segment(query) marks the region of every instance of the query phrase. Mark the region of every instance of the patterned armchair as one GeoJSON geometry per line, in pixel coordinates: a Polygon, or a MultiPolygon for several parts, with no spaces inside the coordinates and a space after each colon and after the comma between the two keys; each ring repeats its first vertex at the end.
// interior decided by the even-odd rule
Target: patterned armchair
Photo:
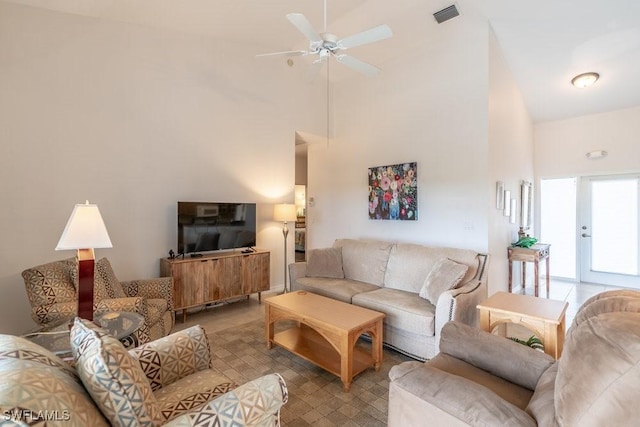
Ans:
{"type": "MultiPolygon", "coordinates": [[[[134,333],[133,338],[139,345],[168,335],[175,322],[173,299],[172,279],[167,277],[163,278],[120,282],[116,277],[107,258],[102,258],[95,262],[94,297],[94,315],[110,312],[134,312],[143,316],[146,322],[134,333]]],[[[31,315],[34,321],[45,328],[59,324],[65,321],[70,321],[77,315],[77,296],[78,270],[76,258],[65,259],[27,269],[22,272],[28,298],[32,307],[31,315]]]]}
{"type": "Polygon", "coordinates": [[[127,352],[119,341],[91,322],[76,318],[71,334],[71,344],[75,362],[75,369],[43,348],[23,338],[9,335],[0,335],[0,424],[24,426],[39,425],[72,427],[133,426],[280,426],[280,408],[288,401],[287,385],[279,374],[272,373],[239,386],[213,368],[207,335],[201,327],[195,326],[141,346],[127,352]]]}

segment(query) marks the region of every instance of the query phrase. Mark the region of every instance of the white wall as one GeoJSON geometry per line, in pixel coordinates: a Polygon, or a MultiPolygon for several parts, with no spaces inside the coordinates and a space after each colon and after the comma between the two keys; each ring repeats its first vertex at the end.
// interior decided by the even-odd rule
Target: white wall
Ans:
{"type": "Polygon", "coordinates": [[[535,172],[537,179],[544,178],[591,175],[615,173],[636,172],[640,170],[640,144],[637,139],[640,134],[640,107],[636,107],[599,114],[558,121],[535,124],[535,172]],[[604,150],[608,152],[607,158],[596,160],[587,160],[584,154],[594,150],[604,150]]]}
{"type": "MultiPolygon", "coordinates": [[[[520,185],[522,180],[533,182],[533,125],[520,92],[509,70],[492,30],[489,39],[489,54],[489,180],[487,184],[492,195],[489,200],[489,224],[488,243],[491,260],[489,272],[489,295],[499,291],[508,291],[508,270],[507,247],[517,239],[517,233],[520,222],[521,205],[520,200],[520,185]],[[502,212],[496,209],[495,185],[497,181],[503,181],[506,190],[511,191],[511,197],[517,199],[517,223],[512,225],[502,212]]],[[[520,262],[514,266],[513,287],[521,286],[520,262]]],[[[531,235],[535,235],[535,230],[530,230],[531,235]]]]}
{"type": "Polygon", "coordinates": [[[309,147],[308,166],[308,197],[314,198],[316,204],[307,208],[308,248],[330,246],[339,237],[370,238],[469,248],[487,252],[488,214],[488,68],[488,28],[485,22],[464,15],[437,28],[437,39],[415,35],[413,46],[393,61],[379,64],[384,71],[371,80],[358,75],[335,83],[333,110],[336,137],[328,142],[313,144],[309,147]],[[406,162],[418,162],[418,221],[388,221],[368,219],[368,168],[406,162]]]}
{"type": "Polygon", "coordinates": [[[253,56],[257,49],[208,38],[2,3],[0,7],[0,184],[1,191],[0,230],[3,241],[0,251],[0,333],[22,333],[33,326],[20,271],[31,266],[75,255],[53,251],[74,204],[88,200],[99,205],[113,242],[113,249],[98,250],[96,256],[108,256],[120,280],[158,276],[160,258],[176,245],[176,200],[226,201],[253,201],[258,203],[258,246],[272,251],[272,287],[282,286],[282,227],[271,220],[273,203],[293,202],[295,130],[300,129],[318,133],[325,125],[311,100],[324,94],[322,88],[307,84],[302,73],[279,62],[257,63],[253,56]]]}

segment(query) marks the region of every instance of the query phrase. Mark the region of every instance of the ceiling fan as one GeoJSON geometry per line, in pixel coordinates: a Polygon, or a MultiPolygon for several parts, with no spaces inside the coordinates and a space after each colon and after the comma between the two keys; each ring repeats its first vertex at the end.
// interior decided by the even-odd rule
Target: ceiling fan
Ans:
{"type": "Polygon", "coordinates": [[[311,65],[310,74],[315,75],[322,66],[332,55],[340,63],[367,75],[377,75],[381,69],[342,52],[352,48],[386,39],[392,37],[392,32],[388,25],[380,25],[341,39],[326,31],[327,11],[327,1],[324,0],[324,29],[323,33],[318,33],[303,14],[297,13],[286,14],[287,19],[309,40],[309,49],[305,50],[278,52],[255,55],[256,57],[277,56],[298,56],[317,55],[318,57],[311,65]]]}

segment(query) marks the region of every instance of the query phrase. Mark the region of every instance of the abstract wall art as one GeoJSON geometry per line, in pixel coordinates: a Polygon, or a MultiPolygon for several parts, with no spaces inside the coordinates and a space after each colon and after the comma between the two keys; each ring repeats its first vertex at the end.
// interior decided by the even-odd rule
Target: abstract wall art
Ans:
{"type": "Polygon", "coordinates": [[[369,191],[369,218],[377,220],[410,220],[414,221],[418,219],[417,162],[413,162],[384,166],[372,167],[368,169],[369,191]]]}

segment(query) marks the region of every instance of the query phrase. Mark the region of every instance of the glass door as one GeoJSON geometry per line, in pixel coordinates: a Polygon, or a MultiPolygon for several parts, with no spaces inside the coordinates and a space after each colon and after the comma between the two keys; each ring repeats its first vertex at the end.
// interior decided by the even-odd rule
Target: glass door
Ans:
{"type": "Polygon", "coordinates": [[[598,283],[617,286],[640,288],[640,247],[639,230],[640,174],[603,177],[584,177],[581,181],[582,204],[578,235],[581,251],[581,269],[580,279],[585,282],[598,283]]]}

